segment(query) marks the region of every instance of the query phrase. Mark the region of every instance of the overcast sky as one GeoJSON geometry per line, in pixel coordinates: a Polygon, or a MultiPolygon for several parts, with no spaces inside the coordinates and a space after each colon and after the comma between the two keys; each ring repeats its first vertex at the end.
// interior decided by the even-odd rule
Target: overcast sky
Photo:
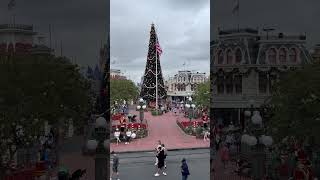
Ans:
{"type": "MultiPolygon", "coordinates": [[[[255,28],[260,27],[260,29],[264,27],[275,27],[279,32],[290,33],[307,33],[308,47],[311,47],[315,44],[320,44],[320,25],[319,21],[320,15],[320,0],[239,0],[240,6],[239,17],[232,15],[232,9],[235,3],[235,0],[213,0],[211,6],[211,12],[213,16],[211,20],[211,31],[216,32],[218,27],[223,29],[233,27],[237,27],[238,21],[241,28],[242,27],[250,27],[255,28]]],[[[217,37],[212,35],[211,39],[215,39],[217,37]]]]}
{"type": "Polygon", "coordinates": [[[152,21],[155,25],[159,41],[163,51],[161,58],[161,67],[164,78],[174,75],[180,70],[192,70],[209,73],[209,61],[210,53],[209,49],[210,41],[210,0],[138,0],[134,1],[130,0],[111,0],[110,29],[111,53],[111,68],[119,69],[125,73],[125,75],[136,82],[139,82],[144,73],[146,63],[151,25],[152,21]],[[184,62],[187,64],[183,67],[184,62]]]}
{"type": "MultiPolygon", "coordinates": [[[[53,46],[60,55],[60,42],[62,39],[63,51],[63,55],[70,57],[76,57],[78,63],[84,65],[90,64],[90,65],[98,63],[99,50],[102,41],[106,41],[107,37],[106,32],[108,21],[109,8],[106,0],[26,0],[16,0],[16,6],[14,10],[16,16],[16,24],[32,24],[35,26],[35,30],[48,35],[49,29],[49,24],[52,24],[52,42],[53,46]]],[[[0,24],[9,23],[11,14],[7,7],[9,0],[0,0],[0,24]]]]}

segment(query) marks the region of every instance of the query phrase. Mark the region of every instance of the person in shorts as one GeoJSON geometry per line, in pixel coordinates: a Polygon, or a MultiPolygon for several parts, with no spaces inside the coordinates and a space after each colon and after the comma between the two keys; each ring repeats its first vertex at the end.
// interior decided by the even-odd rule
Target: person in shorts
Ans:
{"type": "Polygon", "coordinates": [[[112,180],[113,176],[116,175],[117,180],[120,180],[119,175],[118,169],[119,163],[119,159],[117,155],[113,150],[111,153],[112,155],[113,153],[113,160],[112,169],[112,173],[110,179],[111,180],[112,180]]]}

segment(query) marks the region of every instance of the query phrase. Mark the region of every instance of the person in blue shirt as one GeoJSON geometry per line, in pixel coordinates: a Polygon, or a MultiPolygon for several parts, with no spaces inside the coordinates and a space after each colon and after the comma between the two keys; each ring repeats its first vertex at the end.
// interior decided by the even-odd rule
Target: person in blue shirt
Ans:
{"type": "Polygon", "coordinates": [[[186,160],[184,157],[181,162],[182,162],[181,168],[182,180],[187,180],[187,179],[190,174],[188,166],[186,162],[186,160]]]}

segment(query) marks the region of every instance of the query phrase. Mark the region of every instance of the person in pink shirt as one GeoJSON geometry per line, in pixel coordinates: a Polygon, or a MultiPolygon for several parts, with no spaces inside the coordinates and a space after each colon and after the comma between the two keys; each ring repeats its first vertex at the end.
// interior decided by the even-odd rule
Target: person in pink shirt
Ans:
{"type": "Polygon", "coordinates": [[[227,165],[230,158],[229,154],[229,150],[227,146],[226,145],[225,143],[223,147],[221,150],[220,154],[222,163],[223,163],[225,169],[226,169],[226,165],[227,165]]]}

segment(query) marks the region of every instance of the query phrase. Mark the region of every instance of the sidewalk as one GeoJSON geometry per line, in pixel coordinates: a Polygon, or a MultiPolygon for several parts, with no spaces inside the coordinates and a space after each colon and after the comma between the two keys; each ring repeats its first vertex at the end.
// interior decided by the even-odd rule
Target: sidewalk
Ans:
{"type": "MultiPolygon", "coordinates": [[[[165,145],[168,150],[175,149],[183,149],[206,148],[210,148],[210,142],[202,139],[197,139],[193,136],[187,135],[178,127],[176,121],[179,115],[175,115],[175,114],[171,112],[164,114],[161,116],[152,116],[150,112],[145,112],[145,118],[148,123],[148,129],[149,133],[147,137],[145,138],[134,140],[129,144],[127,145],[123,143],[118,144],[114,143],[110,144],[111,151],[120,152],[126,152],[149,151],[153,151],[159,139],[165,145]]],[[[131,114],[138,114],[138,111],[132,111],[131,114]]]]}

